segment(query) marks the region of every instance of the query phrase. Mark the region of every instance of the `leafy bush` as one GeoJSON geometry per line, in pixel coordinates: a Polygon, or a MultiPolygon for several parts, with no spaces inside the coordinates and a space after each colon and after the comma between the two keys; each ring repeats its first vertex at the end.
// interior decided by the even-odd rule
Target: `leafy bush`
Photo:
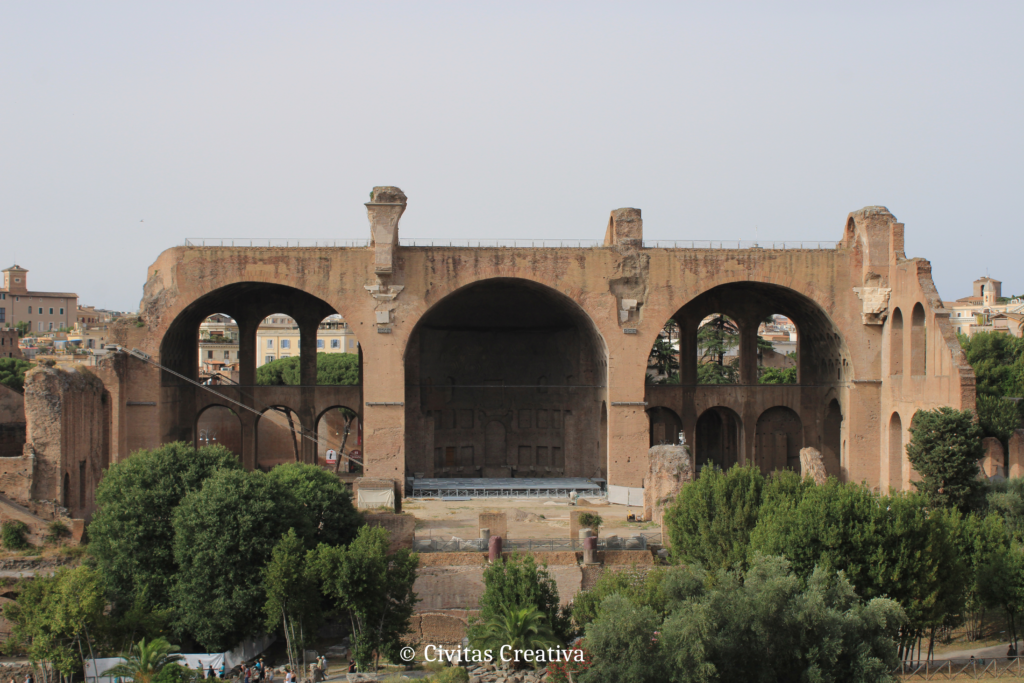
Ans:
{"type": "Polygon", "coordinates": [[[0,384],[19,392],[23,392],[25,373],[34,365],[26,360],[9,358],[0,358],[0,384]]]}
{"type": "Polygon", "coordinates": [[[461,667],[453,667],[444,669],[432,678],[437,683],[468,683],[469,677],[467,670],[461,667]]]}
{"type": "Polygon", "coordinates": [[[8,520],[0,524],[0,537],[3,547],[13,550],[20,550],[30,547],[25,535],[30,531],[24,522],[17,520],[8,520]]]}
{"type": "Polygon", "coordinates": [[[582,512],[578,517],[578,523],[583,528],[591,528],[596,535],[604,521],[599,514],[590,512],[582,512]]]}
{"type": "Polygon", "coordinates": [[[561,609],[557,585],[545,566],[538,566],[532,556],[513,553],[505,561],[489,565],[484,571],[485,590],[479,601],[480,609],[480,620],[473,620],[468,630],[471,646],[484,637],[483,624],[500,613],[502,608],[508,606],[535,607],[546,616],[547,622],[559,640],[566,641],[571,629],[569,614],[561,609]]]}
{"type": "Polygon", "coordinates": [[[52,520],[47,526],[47,533],[45,540],[50,543],[58,543],[62,540],[71,536],[71,531],[61,520],[52,520]]]}

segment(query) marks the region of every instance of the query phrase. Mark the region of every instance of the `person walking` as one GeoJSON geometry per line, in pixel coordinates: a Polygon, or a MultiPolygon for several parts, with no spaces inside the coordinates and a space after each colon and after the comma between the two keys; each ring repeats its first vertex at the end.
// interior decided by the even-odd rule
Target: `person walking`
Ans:
{"type": "Polygon", "coordinates": [[[207,677],[208,679],[212,679],[215,678],[215,674],[213,666],[211,661],[208,668],[207,677]]]}

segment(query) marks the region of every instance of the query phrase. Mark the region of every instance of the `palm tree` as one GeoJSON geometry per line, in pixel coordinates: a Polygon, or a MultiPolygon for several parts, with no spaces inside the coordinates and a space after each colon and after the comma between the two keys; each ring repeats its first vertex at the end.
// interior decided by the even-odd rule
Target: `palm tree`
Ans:
{"type": "Polygon", "coordinates": [[[118,665],[100,674],[104,677],[115,677],[130,678],[136,683],[152,683],[164,667],[181,659],[178,646],[173,645],[163,638],[157,638],[147,643],[145,637],[133,646],[124,663],[118,665]]]}
{"type": "MultiPolygon", "coordinates": [[[[495,658],[499,659],[502,646],[509,645],[514,656],[515,651],[546,649],[561,644],[546,622],[545,614],[532,605],[524,606],[502,606],[500,612],[492,616],[484,625],[481,641],[478,646],[480,650],[493,650],[495,658]]],[[[526,661],[512,661],[512,668],[520,668],[526,661]]]]}

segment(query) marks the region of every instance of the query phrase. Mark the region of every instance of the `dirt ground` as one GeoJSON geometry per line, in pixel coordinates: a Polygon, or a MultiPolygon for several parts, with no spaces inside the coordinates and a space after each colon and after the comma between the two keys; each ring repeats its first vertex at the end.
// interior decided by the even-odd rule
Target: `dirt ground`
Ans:
{"type": "Polygon", "coordinates": [[[601,535],[626,535],[626,531],[661,531],[654,523],[626,523],[626,516],[631,513],[642,515],[643,507],[613,505],[602,499],[580,499],[576,508],[569,505],[565,498],[530,498],[526,499],[475,499],[468,501],[442,501],[438,499],[411,499],[403,502],[402,511],[416,516],[416,539],[439,538],[447,541],[453,536],[462,539],[476,538],[478,534],[478,515],[487,512],[503,512],[507,513],[509,537],[516,539],[538,539],[567,538],[569,531],[569,514],[571,510],[587,510],[600,515],[603,520],[601,535]]]}

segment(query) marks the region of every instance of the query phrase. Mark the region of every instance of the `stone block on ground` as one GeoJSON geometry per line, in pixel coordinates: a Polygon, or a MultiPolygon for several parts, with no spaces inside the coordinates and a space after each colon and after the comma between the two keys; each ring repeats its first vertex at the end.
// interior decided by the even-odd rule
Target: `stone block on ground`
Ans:
{"type": "Polygon", "coordinates": [[[676,496],[684,485],[692,481],[694,476],[692,459],[688,445],[659,445],[650,448],[648,470],[644,483],[644,519],[661,524],[665,508],[676,496]]]}
{"type": "Polygon", "coordinates": [[[821,453],[816,449],[812,447],[809,447],[800,449],[801,477],[811,477],[817,485],[824,485],[827,481],[827,475],[821,453]]]}

